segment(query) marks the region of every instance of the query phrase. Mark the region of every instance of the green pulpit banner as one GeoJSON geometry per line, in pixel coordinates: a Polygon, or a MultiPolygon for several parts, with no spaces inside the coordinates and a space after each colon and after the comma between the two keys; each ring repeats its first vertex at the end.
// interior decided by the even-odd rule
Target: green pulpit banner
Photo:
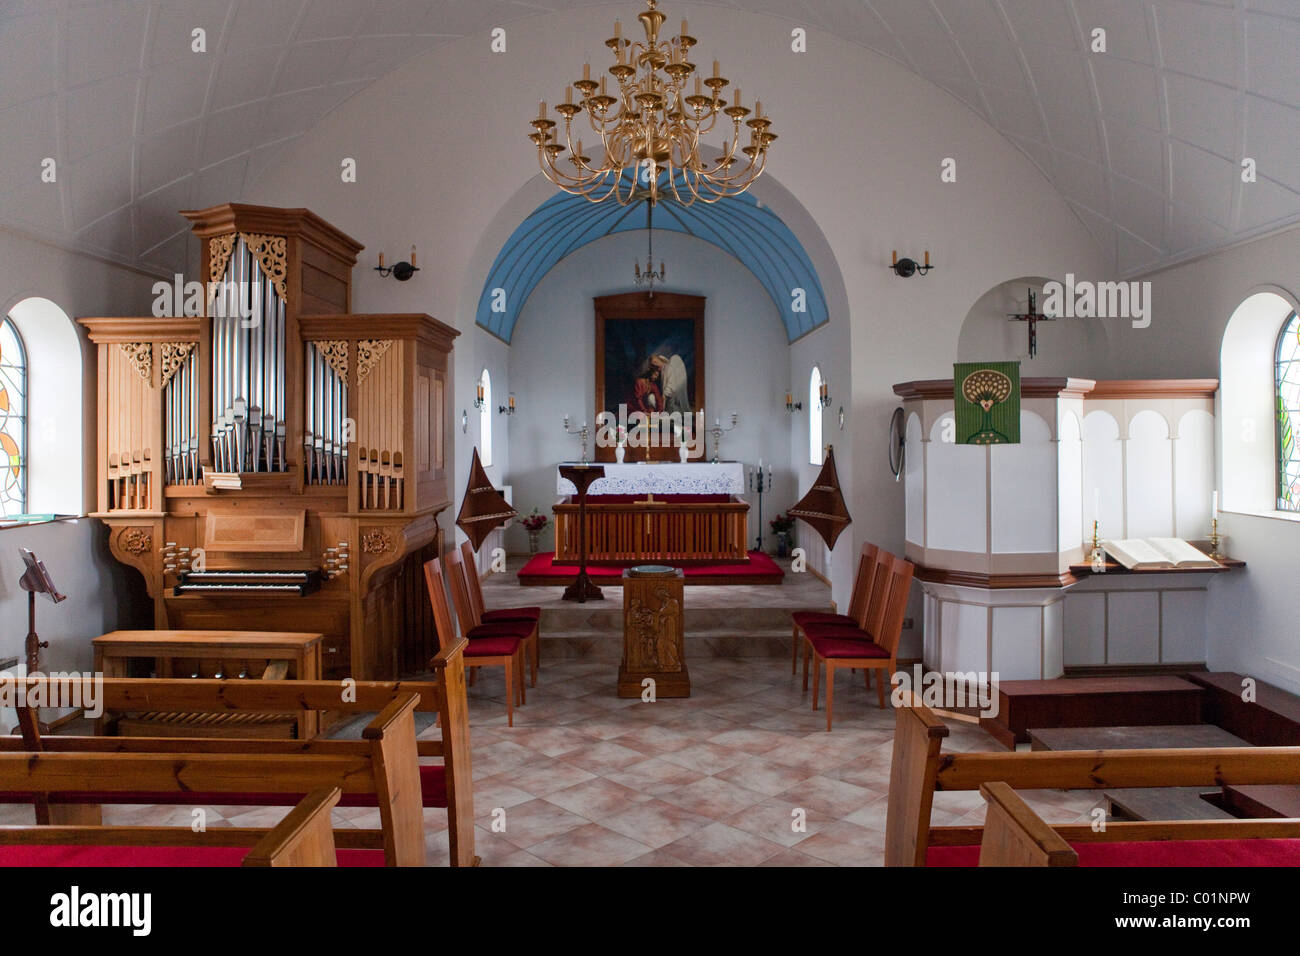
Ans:
{"type": "Polygon", "coordinates": [[[1019,362],[954,363],[955,442],[959,444],[989,445],[994,444],[1018,444],[1020,440],[1021,383],[1019,362]]]}

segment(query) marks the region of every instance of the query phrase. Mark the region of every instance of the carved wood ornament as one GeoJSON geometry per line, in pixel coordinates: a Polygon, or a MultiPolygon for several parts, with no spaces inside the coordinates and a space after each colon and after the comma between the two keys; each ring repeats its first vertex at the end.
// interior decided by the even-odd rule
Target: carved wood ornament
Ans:
{"type": "Polygon", "coordinates": [[[263,273],[274,283],[277,294],[282,301],[287,300],[287,242],[284,237],[252,233],[232,233],[211,238],[209,242],[209,277],[211,282],[219,282],[224,278],[237,238],[242,238],[248,248],[259,261],[263,273]]]}
{"type": "Polygon", "coordinates": [[[393,542],[391,533],[385,529],[371,529],[363,534],[362,539],[363,554],[381,554],[392,550],[393,542]]]}
{"type": "Polygon", "coordinates": [[[148,342],[139,342],[135,343],[120,343],[119,347],[122,353],[135,370],[145,382],[151,383],[153,359],[152,345],[148,342]]]}
{"type": "Polygon", "coordinates": [[[138,557],[152,549],[153,543],[152,532],[149,528],[127,528],[122,534],[120,539],[123,550],[138,557]]]}
{"type": "Polygon", "coordinates": [[[358,341],[357,372],[359,383],[364,380],[372,369],[380,360],[393,344],[393,340],[381,339],[369,339],[358,341]]]}
{"type": "Polygon", "coordinates": [[[161,374],[160,387],[165,388],[172,377],[198,345],[194,342],[182,342],[178,343],[161,343],[161,374]]]}
{"type": "Polygon", "coordinates": [[[342,382],[346,383],[349,369],[349,358],[350,350],[348,340],[321,340],[312,343],[342,382]]]}

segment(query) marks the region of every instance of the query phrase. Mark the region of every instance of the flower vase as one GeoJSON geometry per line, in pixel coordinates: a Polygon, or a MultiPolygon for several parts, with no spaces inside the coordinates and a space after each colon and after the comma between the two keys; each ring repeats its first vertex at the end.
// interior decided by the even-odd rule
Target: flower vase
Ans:
{"type": "Polygon", "coordinates": [[[528,535],[530,555],[534,555],[537,554],[539,547],[540,530],[529,530],[528,535]]]}
{"type": "Polygon", "coordinates": [[[777,534],[777,556],[782,558],[787,557],[789,550],[789,546],[790,538],[788,532],[781,532],[777,534]]]}
{"type": "Polygon", "coordinates": [[[623,444],[616,445],[615,454],[615,458],[618,463],[624,463],[626,452],[626,448],[623,444]]]}

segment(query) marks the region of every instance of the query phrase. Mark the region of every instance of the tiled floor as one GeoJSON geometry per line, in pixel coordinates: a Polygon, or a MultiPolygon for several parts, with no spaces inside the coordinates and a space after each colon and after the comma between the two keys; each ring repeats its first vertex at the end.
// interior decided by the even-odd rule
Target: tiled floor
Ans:
{"type": "MultiPolygon", "coordinates": [[[[477,851],[486,866],[761,866],[879,865],[882,861],[893,713],[879,710],[863,689],[842,676],[836,700],[836,729],[826,734],[823,712],[813,712],[785,658],[689,659],[692,697],[648,703],[615,697],[615,665],[580,659],[544,661],[539,683],[507,728],[500,671],[485,669],[469,690],[477,851]]],[[[1025,793],[1030,804],[1050,822],[1082,821],[1097,802],[1095,793],[1025,793]]],[[[105,823],[191,826],[194,809],[138,806],[105,808],[105,823]]],[[[935,798],[934,823],[983,822],[983,803],[977,793],[939,793],[935,798]]],[[[285,810],[201,807],[206,825],[273,826],[285,810]]],[[[445,811],[425,811],[430,865],[445,865],[448,855],[445,811]]],[[[999,749],[981,730],[954,723],[946,750],[999,749]]],[[[377,810],[335,810],[337,826],[378,826],[377,810]]],[[[0,807],[0,823],[32,823],[30,807],[0,807]]]]}
{"type": "MultiPolygon", "coordinates": [[[[786,659],[690,659],[692,697],[648,703],[614,697],[615,673],[608,663],[570,660],[547,663],[526,707],[516,710],[514,728],[506,727],[501,677],[487,670],[470,691],[478,854],[488,866],[601,865],[729,865],[758,866],[879,865],[882,861],[893,713],[879,710],[864,690],[843,678],[836,704],[836,730],[826,734],[823,712],[812,712],[786,659]]],[[[1096,793],[1027,793],[1026,800],[1050,822],[1084,821],[1097,801],[1096,793]]],[[[983,822],[983,802],[976,792],[936,794],[934,824],[983,822]]],[[[944,746],[952,750],[999,749],[980,729],[957,723],[944,746]]],[[[430,837],[435,860],[446,859],[445,832],[430,837]]]]}

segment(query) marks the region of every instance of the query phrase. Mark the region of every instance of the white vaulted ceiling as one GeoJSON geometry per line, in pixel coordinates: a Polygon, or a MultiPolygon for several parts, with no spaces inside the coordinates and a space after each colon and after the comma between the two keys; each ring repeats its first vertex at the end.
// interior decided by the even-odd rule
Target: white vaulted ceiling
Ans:
{"type": "MultiPolygon", "coordinates": [[[[1027,154],[1064,196],[1121,274],[1134,274],[1300,220],[1300,0],[693,0],[773,16],[829,32],[893,59],[957,96],[1027,154]],[[1106,28],[1109,51],[1103,56],[1088,51],[1093,27],[1106,28]],[[1243,157],[1255,159],[1259,181],[1246,185],[1240,175],[1243,157]]],[[[302,134],[339,103],[409,58],[449,41],[518,19],[572,7],[609,5],[604,0],[0,0],[0,222],[119,260],[171,272],[185,268],[185,226],[175,211],[236,199],[279,145],[302,134]],[[209,55],[198,61],[190,53],[191,30],[206,29],[209,55]],[[59,161],[56,185],[40,183],[40,162],[47,155],[59,161]]]]}

